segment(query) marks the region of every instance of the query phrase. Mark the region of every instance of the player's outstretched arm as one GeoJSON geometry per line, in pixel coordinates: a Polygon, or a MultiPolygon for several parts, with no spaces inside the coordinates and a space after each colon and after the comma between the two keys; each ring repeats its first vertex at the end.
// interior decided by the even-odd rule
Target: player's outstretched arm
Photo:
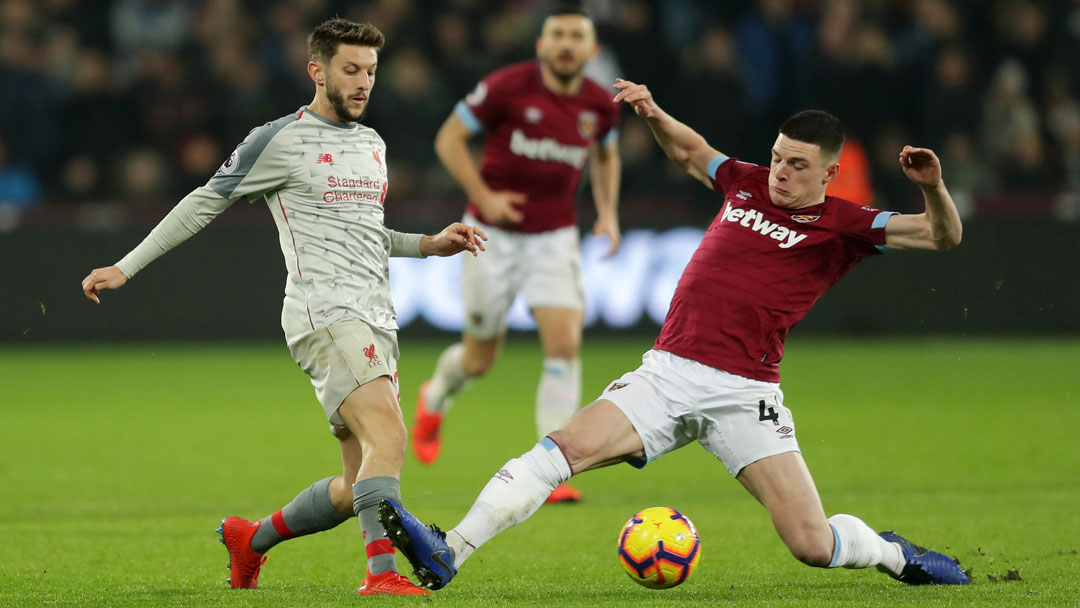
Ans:
{"type": "Polygon", "coordinates": [[[86,297],[95,303],[100,304],[100,300],[98,295],[101,290],[108,289],[117,289],[122,286],[127,282],[128,278],[117,266],[111,266],[95,269],[86,277],[82,280],[82,288],[86,297]]]}
{"type": "Polygon", "coordinates": [[[702,136],[688,126],[680,122],[662,110],[656,103],[651,93],[645,85],[617,78],[614,86],[619,92],[612,101],[629,103],[637,115],[645,119],[656,139],[666,154],[692,176],[712,189],[712,182],[707,172],[708,165],[713,159],[722,154],[710,146],[702,136]]]}
{"type": "Polygon", "coordinates": [[[517,208],[527,200],[523,193],[508,191],[492,191],[487,185],[469,151],[467,142],[471,136],[469,129],[456,113],[451,114],[437,132],[434,146],[437,155],[450,174],[462,187],[466,194],[480,209],[486,221],[495,224],[520,223],[524,218],[524,214],[517,208]]]}
{"type": "Polygon", "coordinates": [[[195,234],[232,203],[205,186],[195,190],[179,202],[139,245],[113,266],[94,269],[82,282],[83,291],[87,298],[99,304],[98,292],[103,289],[116,289],[122,286],[139,271],[155,259],[195,234]]]}
{"type": "Polygon", "coordinates": [[[940,162],[933,150],[905,146],[899,156],[901,167],[907,177],[921,189],[925,204],[925,211],[921,214],[905,214],[891,217],[885,227],[886,245],[893,250],[927,250],[944,251],[959,245],[962,235],[962,224],[954,202],[943,182],[940,162]]]}
{"type": "Polygon", "coordinates": [[[487,236],[481,229],[477,227],[456,222],[451,224],[436,235],[420,237],[420,253],[425,257],[433,255],[438,256],[451,256],[463,251],[469,251],[475,256],[481,251],[486,250],[483,241],[487,241],[487,236]]]}

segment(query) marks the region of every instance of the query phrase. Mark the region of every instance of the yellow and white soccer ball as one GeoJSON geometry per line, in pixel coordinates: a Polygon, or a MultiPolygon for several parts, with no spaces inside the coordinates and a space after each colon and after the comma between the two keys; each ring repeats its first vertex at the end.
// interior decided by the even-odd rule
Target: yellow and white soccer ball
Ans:
{"type": "Polygon", "coordinates": [[[693,524],[686,516],[674,509],[666,507],[651,507],[636,513],[623,527],[618,540],[618,553],[620,562],[630,577],[639,584],[654,589],[664,589],[676,586],[688,579],[697,565],[701,556],[700,540],[693,524]]]}

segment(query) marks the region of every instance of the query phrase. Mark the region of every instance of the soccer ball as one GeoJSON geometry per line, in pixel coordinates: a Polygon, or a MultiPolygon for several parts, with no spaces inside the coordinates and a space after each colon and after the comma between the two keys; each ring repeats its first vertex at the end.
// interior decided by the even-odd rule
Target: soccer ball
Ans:
{"type": "Polygon", "coordinates": [[[694,525],[686,516],[674,509],[666,507],[651,507],[636,513],[623,527],[618,540],[618,553],[620,562],[632,580],[644,586],[655,589],[664,589],[676,586],[688,579],[700,559],[700,541],[694,525]]]}

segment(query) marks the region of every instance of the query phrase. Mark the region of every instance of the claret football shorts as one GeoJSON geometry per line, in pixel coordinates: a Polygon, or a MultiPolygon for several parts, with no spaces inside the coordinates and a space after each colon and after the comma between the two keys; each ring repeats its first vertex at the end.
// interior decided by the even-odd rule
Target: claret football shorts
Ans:
{"type": "Polygon", "coordinates": [[[509,231],[485,224],[466,213],[463,223],[481,226],[489,238],[485,243],[486,251],[477,256],[463,255],[463,287],[465,307],[465,334],[483,339],[493,338],[505,332],[509,310],[518,292],[522,293],[529,309],[548,306],[584,310],[584,291],[581,274],[581,257],[578,230],[575,225],[539,233],[525,233],[509,231]]]}
{"type": "Polygon", "coordinates": [[[746,379],[664,351],[650,350],[644,354],[641,366],[609,384],[598,398],[611,401],[626,415],[643,441],[646,458],[645,462],[630,463],[640,467],[695,440],[722,461],[731,475],[736,476],[745,466],[766,457],[791,451],[799,451],[791,411],[783,405],[783,395],[778,384],[746,379]]]}
{"type": "Polygon", "coordinates": [[[333,431],[345,425],[337,411],[345,399],[353,390],[381,376],[388,376],[394,384],[400,402],[397,374],[397,360],[399,355],[396,340],[372,329],[368,324],[358,319],[343,319],[323,328],[308,333],[290,345],[290,351],[295,361],[309,377],[333,431]]]}

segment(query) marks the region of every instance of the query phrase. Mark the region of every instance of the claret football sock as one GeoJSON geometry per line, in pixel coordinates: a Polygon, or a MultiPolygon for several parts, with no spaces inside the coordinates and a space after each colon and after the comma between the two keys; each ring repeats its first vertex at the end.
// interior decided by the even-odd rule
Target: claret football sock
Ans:
{"type": "Polygon", "coordinates": [[[545,438],[522,456],[510,460],[491,478],[461,522],[447,533],[447,542],[454,550],[454,565],[458,568],[471,554],[473,550],[503,531],[528,519],[542,504],[556,486],[571,477],[572,473],[568,462],[560,448],[549,438],[545,438]]]}
{"type": "Polygon", "coordinates": [[[559,428],[563,422],[577,411],[581,397],[581,365],[579,359],[546,358],[543,363],[543,367],[537,391],[536,402],[536,421],[539,438],[542,438],[559,428]]]}
{"type": "Polygon", "coordinates": [[[452,398],[463,390],[473,378],[466,374],[463,363],[464,355],[464,344],[456,343],[443,351],[439,358],[433,375],[427,388],[426,401],[427,412],[431,414],[443,414],[448,411],[452,403],[452,398]]]}
{"type": "Polygon", "coordinates": [[[382,524],[378,519],[378,507],[382,500],[387,499],[394,500],[401,505],[400,483],[397,479],[387,476],[380,476],[360,480],[353,485],[354,511],[358,518],[363,531],[367,561],[368,574],[375,575],[390,571],[396,571],[395,551],[382,524]]]}
{"type": "Polygon", "coordinates": [[[863,568],[878,566],[899,575],[905,564],[902,551],[899,546],[883,539],[860,519],[850,515],[838,514],[829,518],[828,521],[833,530],[835,543],[832,560],[828,567],[863,568]]]}
{"type": "Polygon", "coordinates": [[[336,511],[331,500],[329,486],[334,477],[330,477],[316,482],[296,496],[293,500],[280,510],[262,519],[261,524],[251,539],[251,548],[258,553],[264,553],[281,541],[331,529],[349,519],[336,511]]]}

